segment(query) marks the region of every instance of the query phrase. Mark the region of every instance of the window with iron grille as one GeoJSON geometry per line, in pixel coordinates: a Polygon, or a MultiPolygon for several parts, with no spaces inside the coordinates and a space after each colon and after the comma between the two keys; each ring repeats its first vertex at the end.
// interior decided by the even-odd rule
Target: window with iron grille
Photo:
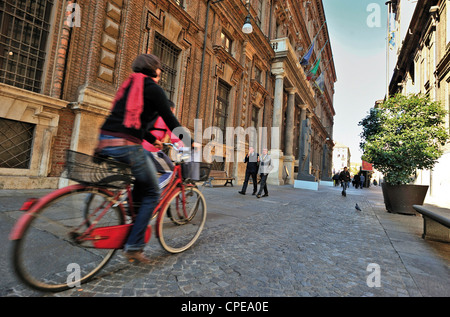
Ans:
{"type": "Polygon", "coordinates": [[[221,157],[214,156],[214,158],[212,162],[211,163],[211,170],[222,171],[226,170],[225,169],[225,164],[224,159],[225,158],[221,157]]]}
{"type": "Polygon", "coordinates": [[[46,53],[46,47],[50,26],[49,22],[53,5],[53,0],[2,0],[0,3],[0,82],[21,88],[36,92],[40,92],[44,65],[46,53]]]}
{"type": "Polygon", "coordinates": [[[10,168],[27,169],[30,167],[32,144],[34,133],[35,125],[33,124],[0,118],[0,168],[10,168]]]}
{"type": "Polygon", "coordinates": [[[172,100],[175,92],[175,83],[177,74],[177,70],[178,58],[181,50],[172,43],[156,32],[155,38],[153,54],[159,57],[161,61],[162,66],[162,70],[161,79],[159,83],[168,95],[168,99],[172,100]]]}
{"type": "Polygon", "coordinates": [[[229,95],[231,88],[230,86],[220,80],[219,79],[218,90],[217,99],[217,103],[215,111],[214,126],[220,128],[225,134],[227,116],[228,112],[229,102],[229,95]]]}

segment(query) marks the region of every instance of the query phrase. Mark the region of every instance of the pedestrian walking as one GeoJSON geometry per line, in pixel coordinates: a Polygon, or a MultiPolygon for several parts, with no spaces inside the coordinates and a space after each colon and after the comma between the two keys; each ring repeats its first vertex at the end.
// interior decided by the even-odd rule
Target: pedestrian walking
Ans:
{"type": "Polygon", "coordinates": [[[353,187],[358,188],[358,187],[360,183],[360,178],[359,174],[355,174],[357,175],[354,175],[353,182],[353,187]]]}
{"type": "Polygon", "coordinates": [[[342,194],[344,196],[346,196],[346,190],[348,186],[349,182],[351,178],[350,179],[350,174],[347,167],[344,167],[344,169],[340,174],[340,179],[343,187],[342,194]]]}
{"type": "Polygon", "coordinates": [[[337,174],[334,174],[333,178],[332,178],[334,182],[334,186],[338,186],[339,184],[339,173],[335,173],[337,174]]]}
{"type": "Polygon", "coordinates": [[[248,154],[245,156],[244,163],[247,163],[245,177],[243,185],[241,191],[239,191],[240,194],[245,195],[248,184],[248,182],[250,178],[251,175],[252,179],[253,185],[253,190],[252,195],[255,195],[257,191],[257,177],[259,158],[259,154],[255,152],[253,146],[252,148],[250,145],[248,154]]]}
{"type": "Polygon", "coordinates": [[[360,188],[362,189],[364,185],[365,177],[361,172],[360,179],[360,188]]]}
{"type": "Polygon", "coordinates": [[[273,167],[271,159],[269,155],[268,154],[268,149],[264,148],[262,152],[262,155],[260,159],[260,163],[259,167],[258,172],[259,173],[261,178],[259,191],[256,197],[260,199],[263,189],[265,194],[261,197],[266,197],[268,196],[267,181],[268,174],[272,171],[273,167]]]}

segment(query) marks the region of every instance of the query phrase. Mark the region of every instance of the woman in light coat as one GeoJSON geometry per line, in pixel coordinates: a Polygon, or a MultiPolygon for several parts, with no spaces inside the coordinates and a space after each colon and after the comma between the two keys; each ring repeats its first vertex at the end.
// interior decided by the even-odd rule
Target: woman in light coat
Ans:
{"type": "Polygon", "coordinates": [[[268,174],[272,171],[273,167],[272,161],[270,156],[268,154],[268,149],[264,148],[260,157],[260,163],[258,173],[259,173],[261,178],[259,191],[256,197],[260,199],[262,191],[264,190],[264,195],[261,197],[266,197],[268,196],[267,181],[268,174]]]}

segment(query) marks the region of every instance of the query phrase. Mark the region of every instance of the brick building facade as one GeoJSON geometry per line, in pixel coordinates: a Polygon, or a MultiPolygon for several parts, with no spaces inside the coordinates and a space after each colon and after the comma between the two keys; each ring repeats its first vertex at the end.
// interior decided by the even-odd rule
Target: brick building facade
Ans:
{"type": "MultiPolygon", "coordinates": [[[[0,6],[0,188],[46,188],[64,185],[61,176],[66,148],[90,154],[95,146],[99,127],[108,113],[117,89],[130,73],[132,60],[140,53],[151,53],[161,57],[164,72],[161,84],[176,107],[176,114],[184,126],[193,132],[196,118],[202,120],[201,140],[204,145],[214,143],[205,130],[212,126],[218,127],[226,136],[226,127],[255,127],[257,131],[266,126],[268,133],[265,140],[280,168],[269,178],[272,184],[293,183],[301,150],[302,122],[309,119],[311,130],[309,141],[308,172],[322,178],[330,177],[331,172],[334,85],[336,76],[322,1],[232,0],[215,1],[209,0],[141,0],[63,1],[57,0],[19,1],[5,0],[0,6]],[[243,34],[242,26],[247,15],[251,17],[253,33],[243,34]],[[312,46],[314,51],[307,65],[301,66],[300,62],[312,46]],[[313,74],[308,73],[317,62],[318,68],[313,74]]],[[[215,154],[213,168],[225,170],[239,180],[243,179],[245,165],[236,163],[235,149],[241,145],[248,147],[249,137],[242,140],[234,136],[235,144],[225,144],[215,154]]],[[[260,150],[263,145],[260,141],[256,146],[260,150]]]]}

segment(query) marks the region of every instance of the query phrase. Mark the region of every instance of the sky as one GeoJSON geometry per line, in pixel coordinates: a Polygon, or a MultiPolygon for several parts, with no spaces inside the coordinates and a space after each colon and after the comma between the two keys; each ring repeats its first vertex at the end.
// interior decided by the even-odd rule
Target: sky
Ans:
{"type": "Polygon", "coordinates": [[[351,162],[361,162],[362,153],[359,148],[361,128],[358,124],[368,113],[377,100],[384,99],[386,92],[386,58],[387,10],[386,1],[368,0],[323,0],[324,7],[337,78],[335,85],[334,104],[335,113],[333,136],[334,141],[344,144],[350,148],[351,156],[351,162]]]}

